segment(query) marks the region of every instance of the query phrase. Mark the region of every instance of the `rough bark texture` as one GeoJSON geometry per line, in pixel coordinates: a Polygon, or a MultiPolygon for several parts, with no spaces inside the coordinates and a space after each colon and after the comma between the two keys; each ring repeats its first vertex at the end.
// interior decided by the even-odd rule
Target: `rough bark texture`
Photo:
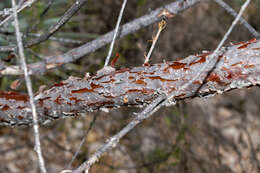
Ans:
{"type": "MultiPolygon", "coordinates": [[[[204,64],[206,62],[210,60],[209,52],[196,55],[192,55],[180,61],[168,62],[131,68],[121,69],[116,71],[103,69],[93,76],[82,78],[71,77],[66,80],[54,85],[48,89],[38,92],[35,96],[39,120],[40,123],[45,123],[55,119],[78,115],[80,113],[97,110],[102,110],[106,111],[110,109],[125,106],[137,105],[142,106],[149,103],[163,93],[167,94],[178,91],[179,95],[174,98],[176,100],[199,96],[208,96],[238,88],[254,86],[260,84],[260,41],[253,39],[246,42],[241,42],[227,48],[225,53],[221,56],[218,56],[219,60],[216,66],[210,74],[204,74],[204,76],[208,75],[206,80],[200,79],[196,80],[192,85],[180,92],[178,89],[187,82],[194,78],[195,75],[204,64]]],[[[0,125],[28,125],[32,124],[32,116],[27,95],[10,91],[0,91],[0,125]]]]}

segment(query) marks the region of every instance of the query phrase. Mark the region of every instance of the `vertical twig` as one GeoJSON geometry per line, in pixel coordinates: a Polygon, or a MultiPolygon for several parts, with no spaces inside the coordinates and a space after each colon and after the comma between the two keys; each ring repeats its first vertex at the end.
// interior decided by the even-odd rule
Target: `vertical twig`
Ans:
{"type": "Polygon", "coordinates": [[[16,8],[16,4],[15,0],[12,0],[13,11],[15,28],[19,54],[20,58],[20,62],[24,71],[24,73],[27,89],[30,99],[31,110],[33,115],[33,119],[34,125],[33,125],[35,141],[35,149],[37,153],[40,169],[42,173],[46,173],[46,170],[43,157],[42,155],[41,148],[39,133],[39,127],[37,117],[36,107],[34,103],[34,98],[32,88],[31,79],[30,79],[26,63],[25,58],[22,40],[20,31],[19,26],[16,8]]]}
{"type": "Polygon", "coordinates": [[[121,7],[120,13],[117,20],[116,27],[114,33],[112,42],[111,42],[108,54],[106,58],[104,66],[108,66],[109,61],[111,57],[115,41],[118,34],[119,28],[119,27],[123,14],[127,1],[128,0],[124,0],[124,1],[121,7]]]}
{"type": "Polygon", "coordinates": [[[158,26],[158,31],[155,37],[155,38],[152,39],[153,43],[152,41],[152,45],[147,55],[146,57],[145,55],[145,59],[144,64],[147,64],[148,63],[151,56],[153,50],[157,41],[159,38],[161,31],[165,28],[167,23],[166,22],[163,18],[159,23],[158,26]]]}
{"type": "MultiPolygon", "coordinates": [[[[91,166],[106,152],[110,149],[114,147],[119,143],[120,139],[124,136],[137,125],[143,121],[143,120],[148,118],[161,107],[171,100],[175,95],[176,97],[176,92],[174,92],[168,96],[162,93],[162,94],[149,105],[141,112],[125,127],[115,135],[108,140],[108,142],[101,147],[86,161],[79,166],[73,173],[79,173],[85,170],[87,172],[88,172],[91,166]]],[[[204,70],[208,68],[209,70],[216,65],[217,61],[218,63],[216,56],[223,53],[220,48],[221,48],[231,32],[246,8],[250,2],[252,0],[247,0],[243,5],[240,10],[239,14],[236,17],[229,29],[224,36],[213,53],[208,59],[208,60],[198,73],[195,78],[178,89],[177,93],[180,92],[194,82],[194,81],[199,79],[202,74],[204,70]],[[213,64],[213,66],[209,66],[209,64],[213,64]]],[[[175,102],[172,103],[175,104],[175,102]]]]}

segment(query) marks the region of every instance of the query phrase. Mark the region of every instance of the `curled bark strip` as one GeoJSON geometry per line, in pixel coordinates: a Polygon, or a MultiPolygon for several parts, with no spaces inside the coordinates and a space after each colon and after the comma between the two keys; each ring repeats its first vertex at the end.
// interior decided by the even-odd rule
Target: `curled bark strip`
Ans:
{"type": "MultiPolygon", "coordinates": [[[[142,106],[149,103],[162,94],[169,94],[174,91],[178,91],[180,87],[193,78],[199,70],[209,59],[210,53],[201,53],[203,54],[192,55],[180,61],[168,62],[131,68],[122,69],[115,71],[104,73],[99,73],[96,75],[85,78],[81,78],[71,77],[66,80],[56,84],[49,88],[40,91],[35,96],[38,114],[40,123],[45,123],[53,120],[70,116],[75,116],[81,113],[98,110],[108,111],[113,108],[117,108],[121,106],[142,106]]],[[[238,43],[226,48],[226,52],[223,55],[218,57],[219,61],[214,69],[208,76],[205,81],[197,80],[191,85],[174,98],[176,100],[199,96],[208,96],[238,88],[260,85],[260,41],[253,39],[246,42],[238,43]],[[201,86],[199,90],[196,89],[201,86]]],[[[32,124],[32,117],[27,95],[14,92],[1,91],[0,94],[0,125],[28,125],[32,124]]]]}

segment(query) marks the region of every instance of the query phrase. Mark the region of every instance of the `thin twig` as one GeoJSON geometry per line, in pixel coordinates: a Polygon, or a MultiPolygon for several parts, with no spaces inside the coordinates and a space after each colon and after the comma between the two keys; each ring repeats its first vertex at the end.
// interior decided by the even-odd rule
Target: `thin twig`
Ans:
{"type": "Polygon", "coordinates": [[[80,173],[84,171],[88,171],[93,164],[98,161],[98,160],[104,153],[105,152],[112,148],[116,147],[116,146],[121,138],[127,134],[128,132],[145,119],[149,117],[155,112],[158,110],[157,107],[160,103],[166,99],[166,95],[162,94],[164,95],[162,95],[156,99],[150,104],[141,112],[126,126],[120,131],[115,135],[109,139],[107,143],[105,144],[94,153],[87,161],[80,165],[77,169],[72,172],[75,173],[80,173]]]}
{"type": "MultiPolygon", "coordinates": [[[[254,27],[251,26],[247,21],[242,18],[244,17],[242,17],[239,19],[241,24],[245,26],[254,37],[258,38],[260,37],[260,33],[255,30],[254,27]]],[[[237,15],[237,13],[226,3],[222,0],[213,0],[217,3],[222,7],[229,13],[234,17],[238,16],[237,15]]]]}
{"type": "MultiPolygon", "coordinates": [[[[219,56],[225,52],[221,51],[220,50],[224,43],[227,39],[233,29],[238,22],[240,17],[241,17],[244,11],[250,2],[252,0],[247,0],[243,5],[240,10],[238,15],[236,17],[220,42],[217,47],[214,51],[210,56],[209,59],[203,66],[193,79],[191,80],[181,87],[179,91],[181,91],[189,86],[195,81],[199,79],[199,81],[200,79],[202,84],[204,80],[205,79],[201,80],[203,79],[200,77],[203,73],[204,75],[206,70],[208,70],[209,73],[216,65],[218,61],[218,56],[219,56]],[[210,67],[210,63],[214,65],[212,65],[210,67]]],[[[171,94],[173,95],[169,96],[168,100],[171,100],[175,95],[176,94],[171,94]]]]}
{"type": "MultiPolygon", "coordinates": [[[[69,8],[59,20],[56,24],[53,25],[45,32],[38,37],[34,39],[30,40],[24,44],[24,47],[28,48],[40,43],[41,43],[45,41],[55,33],[64,25],[68,22],[75,13],[79,11],[79,9],[88,1],[86,0],[76,0],[73,5],[69,8]]],[[[0,51],[12,51],[17,47],[15,46],[5,46],[7,47],[0,48],[0,51]]]]}
{"type": "Polygon", "coordinates": [[[32,89],[32,85],[31,80],[29,76],[27,67],[25,59],[24,51],[23,47],[22,38],[20,32],[17,14],[16,7],[15,9],[16,4],[15,0],[12,0],[13,11],[14,15],[13,13],[15,24],[16,35],[18,46],[19,54],[20,58],[20,62],[24,71],[24,74],[27,88],[30,99],[31,110],[33,115],[33,120],[34,124],[33,126],[34,130],[35,144],[35,149],[37,153],[40,169],[42,173],[46,173],[46,169],[45,166],[44,161],[41,150],[41,146],[39,134],[39,127],[37,117],[36,107],[34,101],[34,97],[32,89]]]}
{"type": "Polygon", "coordinates": [[[87,0],[76,0],[73,5],[69,8],[59,20],[56,24],[52,25],[48,30],[39,37],[35,39],[28,41],[25,45],[25,47],[31,47],[42,42],[46,40],[62,27],[62,26],[66,24],[76,12],[78,12],[81,7],[86,4],[87,0]]]}
{"type": "MultiPolygon", "coordinates": [[[[98,161],[99,158],[106,152],[110,149],[116,147],[122,137],[125,135],[138,124],[142,122],[145,119],[149,117],[161,107],[167,103],[170,100],[178,93],[182,92],[182,90],[186,88],[196,80],[200,79],[200,75],[201,76],[203,72],[201,69],[196,76],[196,77],[178,89],[178,91],[174,92],[168,96],[167,97],[164,93],[156,99],[149,105],[140,113],[137,116],[134,120],[133,120],[125,127],[115,135],[111,138],[110,138],[106,144],[105,144],[100,148],[85,162],[78,167],[73,173],[80,173],[85,170],[87,172],[94,163],[98,161]]],[[[213,53],[210,57],[208,61],[202,68],[204,70],[208,68],[211,69],[212,67],[208,67],[209,63],[213,61],[214,66],[213,67],[215,66],[217,62],[217,55],[225,53],[222,51],[220,51],[220,49],[223,45],[225,41],[228,37],[231,32],[246,8],[250,2],[250,0],[247,0],[241,8],[240,12],[232,23],[232,24],[229,29],[224,36],[213,53]]],[[[175,102],[172,103],[175,104],[175,102]]]]}
{"type": "Polygon", "coordinates": [[[71,166],[74,161],[78,155],[80,151],[80,150],[85,142],[86,140],[86,136],[87,138],[88,134],[92,128],[95,123],[96,119],[97,119],[97,115],[94,115],[93,119],[90,123],[90,124],[88,128],[84,134],[85,134],[81,141],[79,146],[78,146],[77,150],[73,156],[67,167],[67,169],[71,169],[71,166]]]}
{"type": "Polygon", "coordinates": [[[160,21],[158,25],[158,31],[155,37],[156,38],[153,38],[152,46],[151,47],[146,57],[145,58],[144,64],[147,64],[148,63],[151,56],[153,50],[157,41],[159,38],[161,31],[165,28],[167,23],[166,22],[164,19],[160,21]]]}
{"type": "MultiPolygon", "coordinates": [[[[14,6],[12,10],[16,10],[18,14],[20,12],[27,7],[32,5],[33,3],[37,1],[38,0],[28,0],[30,1],[26,1],[18,10],[17,8],[19,7],[15,6],[14,6]]],[[[9,16],[4,19],[4,20],[0,22],[0,26],[1,26],[9,20],[14,16],[14,14],[10,14],[9,16]]]]}
{"type": "MultiPolygon", "coordinates": [[[[83,42],[79,40],[77,40],[66,38],[56,37],[52,36],[47,39],[49,39],[53,41],[61,42],[62,43],[67,43],[78,44],[82,44],[83,42]]],[[[33,37],[41,37],[41,34],[33,33],[29,33],[26,35],[33,37]]]]}
{"type": "Polygon", "coordinates": [[[108,54],[106,58],[104,66],[108,66],[109,61],[111,57],[115,41],[118,34],[119,28],[119,27],[123,14],[127,1],[128,0],[124,0],[123,4],[122,4],[121,8],[117,21],[113,37],[112,42],[111,42],[108,54]]]}
{"type": "Polygon", "coordinates": [[[46,6],[44,10],[43,11],[42,13],[41,11],[40,18],[40,19],[44,19],[43,18],[49,10],[51,6],[52,6],[54,1],[49,1],[47,5],[46,3],[46,6]]]}
{"type": "MultiPolygon", "coordinates": [[[[63,43],[81,44],[82,44],[82,41],[78,40],[71,39],[67,38],[57,37],[52,36],[48,38],[50,39],[48,40],[51,40],[63,43]]],[[[41,34],[35,33],[27,33],[25,34],[21,32],[21,36],[24,37],[37,37],[35,38],[41,37],[41,34]]],[[[4,35],[8,35],[9,37],[9,35],[13,36],[14,33],[0,28],[0,33],[4,35]]],[[[5,48],[9,48],[10,49],[5,51],[12,51],[16,48],[12,47],[7,47],[5,48]]],[[[3,51],[5,47],[3,47],[2,45],[0,48],[0,51],[3,51]]]]}

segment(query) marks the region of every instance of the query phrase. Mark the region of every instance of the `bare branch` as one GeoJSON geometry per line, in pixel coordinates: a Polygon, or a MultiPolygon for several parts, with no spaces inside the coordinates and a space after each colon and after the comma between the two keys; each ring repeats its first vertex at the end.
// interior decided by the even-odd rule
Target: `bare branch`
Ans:
{"type": "MultiPolygon", "coordinates": [[[[224,36],[215,50],[209,57],[207,61],[202,67],[199,72],[197,72],[196,76],[188,82],[178,88],[178,90],[174,90],[169,94],[171,95],[162,95],[157,98],[140,113],[137,116],[134,120],[133,120],[118,133],[111,138],[110,138],[108,142],[102,146],[86,161],[79,166],[73,173],[80,173],[84,171],[88,172],[90,168],[105,152],[114,147],[119,143],[120,139],[136,126],[136,125],[140,123],[145,119],[149,117],[156,111],[161,107],[166,104],[167,104],[167,102],[172,100],[176,96],[181,94],[181,92],[191,85],[195,81],[204,81],[208,74],[217,64],[219,57],[224,56],[222,55],[226,52],[224,51],[220,51],[220,49],[231,32],[246,8],[250,2],[250,0],[247,0],[242,7],[238,15],[233,22],[229,29],[224,36]],[[202,78],[200,77],[202,74],[206,74],[206,76],[202,78]],[[207,67],[210,71],[206,71],[207,67]]],[[[175,105],[175,101],[171,103],[175,105]]]]}
{"type": "MultiPolygon", "coordinates": [[[[82,44],[83,42],[79,40],[75,40],[67,38],[57,37],[51,36],[47,39],[54,41],[56,41],[64,43],[65,43],[82,44]]],[[[33,33],[27,33],[25,34],[21,32],[22,37],[37,37],[35,38],[41,37],[41,34],[33,33]]],[[[8,46],[7,46],[1,46],[0,48],[0,52],[1,50],[6,51],[4,50],[8,51],[12,51],[16,48],[8,46]]],[[[0,33],[6,35],[12,35],[15,33],[0,28],[0,33]]]]}
{"type": "Polygon", "coordinates": [[[72,164],[78,155],[82,147],[85,142],[88,135],[88,134],[92,128],[95,123],[96,119],[97,119],[97,115],[95,116],[94,116],[92,121],[90,123],[88,128],[84,134],[85,134],[80,143],[79,146],[78,146],[76,151],[72,158],[67,167],[67,169],[71,169],[72,164]]]}
{"type": "Polygon", "coordinates": [[[22,7],[18,7],[16,6],[9,10],[5,10],[5,11],[4,13],[9,16],[7,17],[2,21],[0,22],[0,26],[1,26],[8,21],[13,17],[14,17],[13,13],[10,13],[14,10],[18,11],[16,12],[18,13],[22,11],[24,9],[31,6],[35,1],[36,3],[36,0],[27,0],[29,1],[25,1],[21,6],[22,7]]]}
{"type": "Polygon", "coordinates": [[[112,41],[110,45],[109,51],[107,56],[105,62],[104,66],[108,66],[109,61],[111,57],[115,41],[118,34],[119,28],[119,27],[123,14],[127,1],[128,0],[124,0],[122,5],[121,8],[120,13],[118,17],[115,30],[112,41]]]}
{"type": "Polygon", "coordinates": [[[112,148],[116,147],[116,146],[119,142],[120,139],[124,136],[137,125],[143,121],[144,119],[148,118],[155,112],[160,108],[157,106],[167,98],[166,95],[162,95],[156,99],[150,104],[141,112],[126,126],[115,135],[108,140],[106,144],[105,144],[94,153],[87,161],[82,164],[74,171],[71,173],[79,173],[84,172],[82,171],[88,172],[90,168],[94,163],[98,161],[101,156],[107,151],[112,148]]]}
{"type": "Polygon", "coordinates": [[[17,14],[16,8],[16,4],[15,0],[12,0],[13,11],[14,15],[13,13],[15,24],[16,36],[17,40],[19,53],[20,57],[20,62],[24,71],[24,73],[27,89],[30,99],[30,106],[28,109],[28,111],[32,112],[33,118],[33,123],[35,142],[35,148],[38,158],[40,169],[42,173],[46,173],[46,170],[43,157],[42,155],[41,148],[39,133],[39,127],[37,117],[37,112],[36,107],[34,103],[34,96],[33,94],[31,80],[29,76],[27,67],[25,59],[24,51],[23,47],[22,38],[20,32],[17,14]]]}
{"type": "MultiPolygon", "coordinates": [[[[241,24],[245,26],[254,37],[259,38],[260,38],[260,33],[255,30],[248,22],[241,17],[239,20],[241,24]]],[[[237,15],[237,13],[226,3],[222,0],[213,0],[217,3],[222,7],[229,13],[234,17],[238,16],[237,15]]]]}
{"type": "MultiPolygon", "coordinates": [[[[194,78],[193,78],[188,82],[180,88],[180,92],[181,91],[190,86],[194,81],[198,81],[202,83],[207,76],[209,72],[213,70],[213,69],[217,64],[219,60],[218,56],[219,57],[222,56],[225,49],[221,50],[221,48],[224,44],[231,32],[239,20],[239,19],[242,15],[244,11],[250,2],[252,0],[247,0],[243,5],[240,10],[239,13],[235,19],[232,23],[228,30],[225,34],[220,42],[217,47],[211,55],[209,55],[209,59],[202,67],[196,74],[194,78]]],[[[176,96],[176,93],[174,92],[167,98],[170,100],[176,96]]],[[[179,94],[178,91],[177,94],[179,94]]]]}
{"type": "Polygon", "coordinates": [[[62,27],[65,24],[69,21],[74,14],[80,10],[80,8],[86,4],[87,0],[76,0],[73,5],[69,8],[59,20],[57,23],[52,26],[44,33],[39,37],[35,39],[28,41],[25,45],[25,47],[30,47],[40,43],[46,40],[62,27]]]}
{"type": "MultiPolygon", "coordinates": [[[[225,53],[218,57],[219,60],[217,65],[207,78],[204,85],[201,86],[202,82],[199,78],[186,88],[180,91],[181,87],[196,77],[201,68],[208,62],[210,53],[199,54],[195,56],[192,55],[180,61],[168,62],[146,66],[118,70],[107,74],[96,75],[82,79],[80,78],[71,77],[67,80],[54,85],[48,89],[38,92],[35,97],[36,101],[38,117],[40,123],[46,123],[61,118],[71,116],[75,116],[83,112],[116,108],[122,106],[142,106],[152,101],[163,93],[169,94],[176,90],[181,94],[174,96],[175,101],[191,97],[211,95],[227,91],[238,88],[259,85],[260,81],[259,75],[260,71],[260,42],[254,39],[247,42],[242,42],[225,49],[225,53]],[[198,86],[200,88],[197,92],[198,86]]],[[[32,116],[28,108],[30,108],[27,95],[15,92],[5,92],[3,90],[0,94],[0,125],[28,125],[32,124],[32,116]]],[[[208,66],[210,67],[214,66],[215,62],[211,62],[208,66]]]]}
{"type": "MultiPolygon", "coordinates": [[[[112,32],[107,33],[102,36],[77,48],[73,49],[62,55],[48,57],[45,61],[34,63],[29,65],[29,70],[31,75],[41,74],[47,71],[45,70],[56,68],[61,65],[70,62],[74,61],[92,52],[93,52],[109,43],[112,39],[115,31],[110,31],[112,32]]],[[[143,16],[123,25],[121,28],[120,35],[118,35],[118,38],[121,38],[126,35],[134,32],[144,27],[159,21],[161,20],[161,13],[166,9],[173,14],[177,14],[187,9],[200,2],[200,0],[188,0],[190,1],[182,0],[177,0],[177,1],[169,4],[163,7],[157,8],[156,10],[152,11],[148,14],[143,16]]],[[[19,70],[15,71],[13,70],[11,75],[21,75],[21,72],[19,70]]],[[[0,75],[7,75],[9,72],[4,69],[0,71],[0,75]]],[[[17,69],[19,68],[11,66],[10,69],[17,69]]]]}
{"type": "MultiPolygon", "coordinates": [[[[80,8],[86,4],[87,0],[76,0],[74,4],[69,8],[59,20],[56,24],[52,25],[48,30],[36,38],[31,40],[30,40],[24,44],[24,47],[28,48],[47,40],[48,39],[64,25],[69,21],[74,14],[80,10],[80,8]]],[[[12,51],[17,47],[15,46],[7,46],[0,48],[0,51],[12,51]]],[[[0,25],[1,27],[1,23],[0,25]]]]}

